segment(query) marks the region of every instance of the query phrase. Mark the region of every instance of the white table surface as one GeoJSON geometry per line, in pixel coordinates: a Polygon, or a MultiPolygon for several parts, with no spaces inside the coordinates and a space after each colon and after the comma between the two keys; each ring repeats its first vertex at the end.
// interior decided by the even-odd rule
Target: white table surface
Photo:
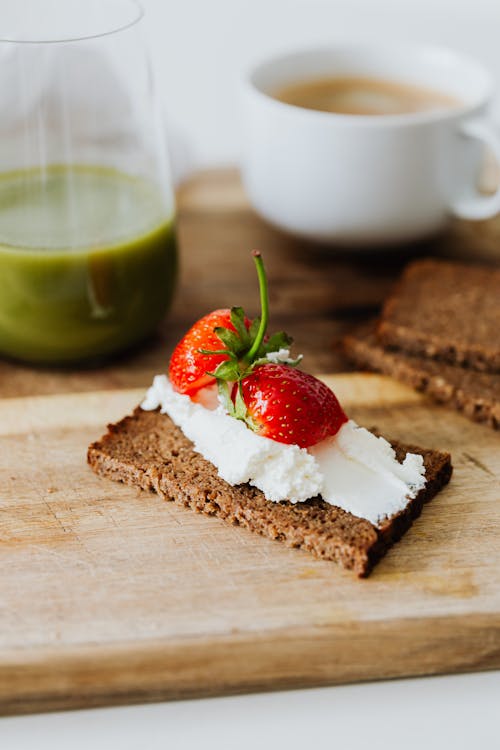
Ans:
{"type": "MultiPolygon", "coordinates": [[[[478,674],[402,680],[277,693],[0,719],[0,750],[157,750],[186,750],[220,748],[321,748],[432,750],[459,749],[498,750],[500,746],[500,671],[478,674]]],[[[490,66],[500,79],[500,3],[496,0],[209,0],[142,0],[147,13],[146,30],[156,71],[157,85],[176,146],[176,172],[181,174],[198,167],[235,161],[238,155],[237,82],[240,72],[252,61],[277,50],[343,38],[383,36],[445,43],[475,54],[490,66]]]]}
{"type": "Polygon", "coordinates": [[[163,750],[220,750],[225,747],[233,750],[268,749],[305,750],[315,748],[347,750],[497,750],[500,746],[500,671],[477,674],[394,681],[161,704],[8,718],[0,720],[0,747],[4,750],[163,750]]]}

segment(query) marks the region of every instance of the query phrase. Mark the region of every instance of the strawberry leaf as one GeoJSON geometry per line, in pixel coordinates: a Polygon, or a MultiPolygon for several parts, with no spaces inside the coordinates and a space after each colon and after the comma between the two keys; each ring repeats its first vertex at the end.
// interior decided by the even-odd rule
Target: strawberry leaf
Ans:
{"type": "Polygon", "coordinates": [[[233,352],[232,352],[227,349],[213,350],[197,349],[198,352],[204,355],[221,355],[225,354],[232,359],[237,360],[237,355],[233,352]]]}
{"type": "Polygon", "coordinates": [[[278,351],[283,348],[289,348],[293,342],[293,339],[285,332],[281,331],[270,336],[268,340],[263,342],[259,351],[260,356],[267,354],[269,352],[273,352],[278,351]]]}
{"type": "Polygon", "coordinates": [[[247,408],[243,398],[242,390],[241,381],[240,381],[236,390],[236,393],[234,405],[234,416],[238,419],[245,421],[247,417],[247,408]]]}
{"type": "Polygon", "coordinates": [[[303,359],[303,355],[301,354],[295,358],[286,360],[286,364],[291,367],[297,367],[303,359]]]}
{"type": "Polygon", "coordinates": [[[227,381],[220,379],[222,380],[217,380],[217,384],[219,396],[222,402],[227,413],[231,416],[236,417],[235,407],[232,401],[228,383],[227,381]]]}
{"type": "Polygon", "coordinates": [[[207,373],[219,380],[230,381],[232,382],[240,380],[241,374],[237,361],[230,360],[220,363],[214,373],[207,373]]]}
{"type": "Polygon", "coordinates": [[[261,321],[260,317],[257,317],[252,320],[248,333],[249,333],[249,337],[252,343],[254,342],[257,335],[258,334],[261,321]]]}
{"type": "Polygon", "coordinates": [[[227,348],[229,352],[239,353],[242,348],[242,343],[237,333],[232,331],[227,328],[218,326],[213,330],[217,336],[227,348]]]}
{"type": "Polygon", "coordinates": [[[250,338],[245,323],[245,314],[242,307],[232,307],[230,314],[231,321],[241,341],[241,345],[245,349],[249,348],[250,342],[250,338]]]}

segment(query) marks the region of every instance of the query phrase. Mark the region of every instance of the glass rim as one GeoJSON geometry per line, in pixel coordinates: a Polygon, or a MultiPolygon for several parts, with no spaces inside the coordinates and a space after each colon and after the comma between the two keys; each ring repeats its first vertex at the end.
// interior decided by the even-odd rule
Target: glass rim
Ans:
{"type": "Polygon", "coordinates": [[[143,19],[145,12],[142,3],[138,0],[119,0],[126,3],[135,10],[133,17],[121,23],[118,23],[110,28],[104,30],[79,35],[79,34],[56,35],[52,38],[32,38],[24,37],[4,36],[0,31],[0,44],[10,44],[15,45],[19,44],[34,45],[49,45],[78,42],[101,38],[114,35],[133,27],[143,19]]]}

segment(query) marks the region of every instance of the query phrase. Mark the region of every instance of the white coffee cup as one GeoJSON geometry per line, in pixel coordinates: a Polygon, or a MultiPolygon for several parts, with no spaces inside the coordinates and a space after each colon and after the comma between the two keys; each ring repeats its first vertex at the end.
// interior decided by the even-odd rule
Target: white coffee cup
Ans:
{"type": "Polygon", "coordinates": [[[386,43],[349,45],[291,53],[259,64],[246,76],[243,85],[243,140],[242,171],[245,187],[257,212],[272,224],[301,237],[348,246],[363,246],[412,241],[432,235],[445,227],[450,215],[470,219],[487,219],[500,211],[500,188],[492,196],[478,193],[477,184],[485,144],[500,164],[500,137],[485,115],[494,89],[492,77],[481,64],[466,56],[444,48],[386,43]],[[301,108],[274,99],[277,90],[288,84],[331,75],[370,77],[427,87],[459,100],[456,107],[398,115],[346,115],[301,108]]]}

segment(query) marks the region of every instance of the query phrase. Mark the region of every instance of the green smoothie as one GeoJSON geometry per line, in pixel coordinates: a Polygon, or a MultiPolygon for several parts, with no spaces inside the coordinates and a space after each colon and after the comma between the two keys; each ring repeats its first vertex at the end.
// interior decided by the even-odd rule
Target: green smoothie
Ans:
{"type": "Polygon", "coordinates": [[[53,166],[44,171],[19,171],[0,175],[0,353],[23,360],[44,363],[61,363],[98,358],[126,348],[138,342],[154,330],[169,306],[176,278],[177,258],[174,225],[159,189],[151,183],[107,168],[76,166],[53,166]]]}

